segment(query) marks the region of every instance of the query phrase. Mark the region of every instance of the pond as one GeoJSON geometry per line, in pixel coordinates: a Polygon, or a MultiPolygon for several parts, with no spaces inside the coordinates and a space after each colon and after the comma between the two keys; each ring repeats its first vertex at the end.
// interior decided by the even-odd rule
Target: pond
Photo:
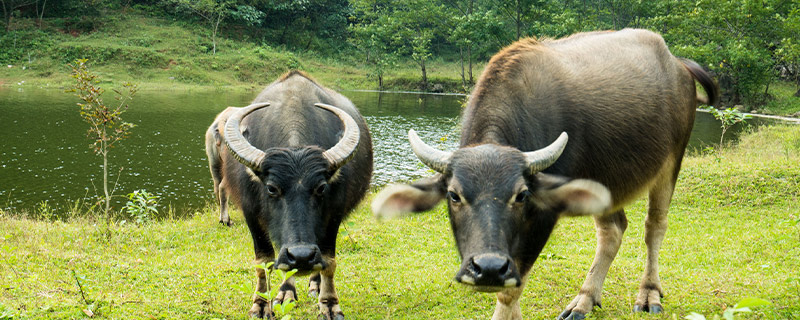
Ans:
{"type": "MultiPolygon", "coordinates": [[[[77,98],[58,89],[42,89],[0,86],[0,209],[31,210],[44,201],[54,208],[64,208],[78,199],[94,197],[102,192],[102,158],[94,154],[86,137],[87,127],[78,114],[77,98]]],[[[199,91],[140,91],[123,119],[136,125],[130,136],[110,152],[110,183],[118,182],[115,195],[122,196],[140,188],[160,196],[160,207],[171,206],[181,212],[189,212],[213,200],[212,185],[204,149],[204,133],[218,112],[228,106],[245,106],[256,96],[257,92],[229,92],[224,89],[199,91]]],[[[397,181],[408,181],[429,175],[429,171],[413,156],[407,141],[407,130],[414,127],[425,141],[442,149],[454,150],[458,141],[458,118],[465,96],[344,91],[366,118],[372,134],[375,153],[374,187],[397,181]]],[[[708,113],[698,113],[690,148],[697,149],[720,140],[719,123],[708,113]]],[[[727,136],[733,139],[742,128],[735,128],[727,136]]],[[[104,97],[108,103],[114,100],[110,91],[104,97]]],[[[749,122],[757,126],[765,121],[754,119],[749,122]]],[[[117,209],[125,202],[117,197],[117,209]]]]}

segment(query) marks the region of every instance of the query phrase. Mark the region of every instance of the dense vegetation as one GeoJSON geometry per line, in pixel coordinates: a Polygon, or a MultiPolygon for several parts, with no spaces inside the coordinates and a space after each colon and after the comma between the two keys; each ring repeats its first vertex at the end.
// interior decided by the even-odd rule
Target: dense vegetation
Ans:
{"type": "MultiPolygon", "coordinates": [[[[620,251],[605,282],[602,308],[595,308],[589,319],[681,319],[693,311],[709,317],[747,297],[759,297],[773,302],[743,319],[797,319],[800,315],[800,278],[797,271],[800,266],[800,218],[797,208],[800,195],[800,126],[765,127],[743,138],[738,146],[719,153],[686,157],[670,211],[670,226],[661,251],[661,277],[665,290],[665,314],[657,316],[634,315],[631,311],[645,254],[643,237],[646,202],[644,197],[626,209],[630,222],[620,251]]],[[[232,212],[233,228],[219,226],[213,205],[189,218],[123,224],[118,220],[109,239],[92,214],[73,212],[76,216],[55,221],[22,212],[0,212],[0,319],[4,313],[14,319],[69,319],[94,317],[113,319],[246,319],[254,278],[251,240],[240,212],[232,212]]],[[[473,292],[451,280],[460,265],[444,206],[408,219],[376,223],[365,200],[340,232],[337,247],[337,287],[347,319],[486,319],[494,309],[494,295],[473,292]]],[[[595,243],[592,218],[562,219],[533,269],[520,304],[526,319],[553,319],[578,291],[592,259],[595,243]]],[[[314,300],[302,294],[294,314],[296,319],[316,318],[314,300]]],[[[308,278],[300,278],[298,288],[304,291],[308,278]]]]}
{"type": "MultiPolygon", "coordinates": [[[[2,0],[4,29],[0,33],[0,63],[29,68],[31,72],[5,70],[0,76],[15,80],[30,77],[45,77],[65,73],[63,65],[77,58],[88,58],[96,64],[124,66],[109,73],[123,72],[148,82],[170,70],[166,78],[183,83],[218,84],[268,82],[278,73],[290,68],[327,70],[333,74],[342,74],[344,87],[373,88],[377,87],[433,90],[466,91],[474,81],[481,66],[495,51],[521,37],[562,37],[576,32],[630,27],[647,28],[660,32],[676,55],[694,59],[715,72],[723,89],[723,103],[728,106],[743,104],[747,110],[774,103],[773,86],[786,87],[785,81],[800,85],[800,2],[787,0],[678,0],[662,1],[620,0],[598,1],[548,0],[398,0],[60,0],[2,0]]],[[[795,109],[783,101],[772,107],[782,114],[795,109]]],[[[800,89],[780,89],[790,95],[800,96],[800,89]]]]}

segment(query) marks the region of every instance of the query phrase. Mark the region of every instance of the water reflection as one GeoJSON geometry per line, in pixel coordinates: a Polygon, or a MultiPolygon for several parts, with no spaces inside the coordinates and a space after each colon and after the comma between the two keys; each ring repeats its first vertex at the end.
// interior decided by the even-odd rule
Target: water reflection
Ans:
{"type": "MultiPolygon", "coordinates": [[[[0,87],[0,202],[0,208],[32,209],[42,201],[48,201],[51,206],[63,208],[76,199],[89,198],[102,193],[102,159],[90,150],[91,141],[86,138],[87,125],[82,122],[77,110],[77,98],[58,90],[29,89],[21,90],[0,87]]],[[[204,150],[204,133],[216,114],[227,106],[242,106],[248,104],[258,92],[230,92],[220,89],[209,91],[142,91],[135,99],[124,119],[136,125],[129,139],[121,142],[110,154],[111,183],[118,181],[115,195],[123,195],[137,189],[145,189],[161,197],[161,208],[171,205],[182,210],[201,206],[212,199],[212,187],[204,150]]],[[[432,174],[414,158],[407,140],[407,131],[411,128],[417,130],[424,141],[443,150],[455,150],[459,136],[458,117],[464,97],[456,96],[362,92],[343,92],[360,108],[371,130],[375,152],[374,186],[401,181],[408,181],[432,174]]],[[[693,148],[702,148],[703,143],[712,144],[719,140],[719,124],[708,114],[699,112],[691,143],[693,148]]],[[[124,201],[119,196],[115,206],[119,208],[124,201]]],[[[737,129],[728,134],[734,138],[737,129]]],[[[755,125],[764,121],[750,120],[755,125]]],[[[111,101],[110,92],[104,99],[111,101]]]]}

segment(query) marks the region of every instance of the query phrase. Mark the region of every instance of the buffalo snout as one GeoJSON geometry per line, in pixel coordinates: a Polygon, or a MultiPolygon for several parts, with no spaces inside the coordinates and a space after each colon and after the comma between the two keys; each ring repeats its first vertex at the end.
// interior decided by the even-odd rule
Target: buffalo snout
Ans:
{"type": "Polygon", "coordinates": [[[278,269],[286,271],[293,269],[296,269],[301,272],[306,271],[318,271],[324,269],[324,262],[318,246],[314,245],[301,244],[282,248],[276,260],[275,264],[278,269]]]}
{"type": "Polygon", "coordinates": [[[473,286],[476,290],[494,292],[502,290],[506,288],[517,287],[521,285],[520,277],[511,258],[507,256],[494,253],[486,253],[473,256],[465,260],[456,276],[456,281],[468,285],[473,286]]]}

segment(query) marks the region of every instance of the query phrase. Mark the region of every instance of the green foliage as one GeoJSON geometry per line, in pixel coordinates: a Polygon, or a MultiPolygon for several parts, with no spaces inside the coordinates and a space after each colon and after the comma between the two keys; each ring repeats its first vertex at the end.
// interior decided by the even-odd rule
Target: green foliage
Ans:
{"type": "Polygon", "coordinates": [[[54,208],[52,208],[47,200],[46,200],[39,202],[36,207],[36,215],[42,219],[46,221],[52,221],[56,218],[56,214],[54,208]]]}
{"type": "Polygon", "coordinates": [[[101,45],[86,43],[62,43],[56,46],[52,54],[60,60],[66,63],[81,59],[100,64],[107,63],[112,63],[135,66],[139,68],[147,67],[152,68],[158,68],[166,66],[169,59],[163,54],[155,51],[146,47],[152,44],[155,40],[144,38],[139,38],[128,41],[132,44],[136,43],[139,46],[115,46],[101,45]]]}
{"type": "MultiPolygon", "coordinates": [[[[754,298],[744,298],[731,308],[727,308],[723,313],[722,318],[726,320],[735,320],[735,314],[744,313],[750,313],[752,312],[751,308],[767,305],[771,305],[772,303],[768,301],[762,299],[754,298]]],[[[685,317],[685,319],[690,320],[706,320],[706,317],[704,315],[693,312],[691,314],[685,317]]],[[[720,319],[719,315],[715,315],[713,319],[720,319]]]]}
{"type": "Polygon", "coordinates": [[[94,141],[93,145],[95,153],[103,157],[103,181],[105,205],[106,227],[109,227],[111,218],[110,205],[110,200],[113,195],[115,187],[109,193],[108,182],[108,154],[115,144],[129,136],[129,131],[134,125],[124,121],[121,116],[127,109],[129,103],[138,90],[136,85],[127,82],[122,87],[127,91],[113,90],[116,94],[115,98],[118,102],[116,106],[110,106],[104,103],[101,96],[105,91],[97,85],[99,80],[96,74],[92,73],[88,68],[86,59],[78,59],[69,65],[72,70],[72,76],[76,81],[73,88],[66,91],[73,93],[84,102],[76,104],[80,107],[80,115],[89,126],[87,136],[94,141]]]}
{"type": "MultiPolygon", "coordinates": [[[[266,301],[271,302],[277,296],[280,286],[271,287],[272,279],[272,272],[277,269],[273,268],[274,262],[267,262],[254,266],[257,268],[263,269],[267,274],[267,290],[264,292],[257,292],[255,293],[266,301]]],[[[287,320],[293,319],[291,313],[297,302],[286,300],[279,304],[275,303],[271,305],[273,311],[276,319],[287,320]]],[[[283,283],[299,271],[296,268],[289,271],[284,271],[277,268],[279,283],[283,283]]]]}
{"type": "Polygon", "coordinates": [[[158,214],[157,206],[158,202],[158,196],[152,194],[143,189],[141,190],[137,190],[127,195],[128,199],[123,209],[128,215],[132,217],[137,224],[143,224],[151,220],[153,216],[158,214]]]}
{"type": "Polygon", "coordinates": [[[0,320],[13,320],[15,316],[15,314],[13,310],[6,308],[1,302],[0,304],[0,320]]]}
{"type": "Polygon", "coordinates": [[[0,52],[0,63],[5,64],[14,64],[28,62],[41,56],[48,53],[47,51],[52,47],[54,43],[52,38],[46,33],[38,29],[36,30],[20,30],[0,34],[0,48],[4,48],[0,52]]]}
{"type": "Polygon", "coordinates": [[[721,150],[723,146],[724,136],[727,130],[733,126],[739,123],[743,123],[747,120],[752,118],[752,116],[748,114],[743,113],[734,108],[727,108],[723,110],[718,109],[713,107],[709,107],[705,110],[708,110],[714,117],[714,118],[720,121],[722,130],[720,138],[719,148],[721,150]]]}

